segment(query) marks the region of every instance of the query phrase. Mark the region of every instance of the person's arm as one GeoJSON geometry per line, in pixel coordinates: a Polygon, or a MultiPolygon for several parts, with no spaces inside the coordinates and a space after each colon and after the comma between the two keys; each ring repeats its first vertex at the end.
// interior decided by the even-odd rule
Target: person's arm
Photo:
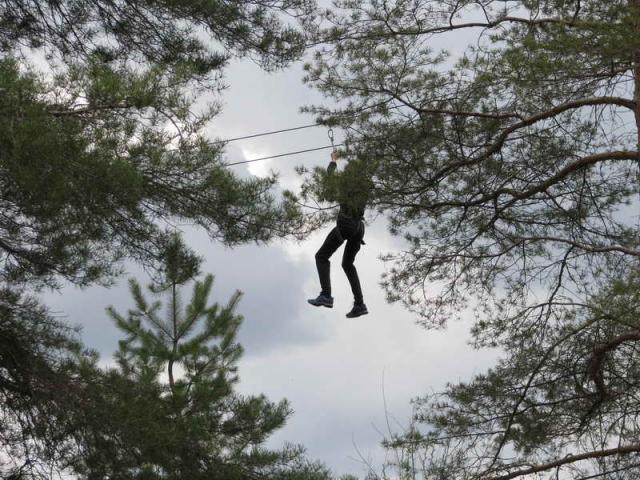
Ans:
{"type": "Polygon", "coordinates": [[[332,151],[331,156],[331,160],[327,168],[327,172],[331,175],[336,170],[337,166],[338,153],[336,151],[332,151]]]}
{"type": "Polygon", "coordinates": [[[326,201],[333,202],[337,201],[337,180],[334,174],[337,168],[337,164],[338,154],[335,150],[331,154],[331,160],[327,168],[326,173],[323,179],[322,200],[326,201]]]}

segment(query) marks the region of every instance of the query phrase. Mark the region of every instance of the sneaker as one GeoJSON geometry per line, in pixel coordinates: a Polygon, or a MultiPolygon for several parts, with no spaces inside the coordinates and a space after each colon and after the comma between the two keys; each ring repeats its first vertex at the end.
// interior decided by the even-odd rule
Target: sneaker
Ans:
{"type": "Polygon", "coordinates": [[[327,295],[321,294],[316,298],[312,299],[308,299],[308,303],[314,306],[323,306],[328,308],[332,308],[333,306],[333,297],[327,295]]]}
{"type": "Polygon", "coordinates": [[[363,303],[360,304],[354,304],[354,305],[351,311],[346,314],[347,319],[348,318],[353,318],[368,314],[367,306],[363,303]]]}

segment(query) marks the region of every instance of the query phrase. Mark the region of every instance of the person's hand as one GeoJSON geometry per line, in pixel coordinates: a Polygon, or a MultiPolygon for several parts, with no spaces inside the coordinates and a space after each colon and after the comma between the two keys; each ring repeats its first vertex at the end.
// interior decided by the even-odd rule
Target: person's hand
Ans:
{"type": "Polygon", "coordinates": [[[339,157],[338,152],[334,150],[334,151],[331,152],[331,160],[332,162],[336,162],[339,157]]]}

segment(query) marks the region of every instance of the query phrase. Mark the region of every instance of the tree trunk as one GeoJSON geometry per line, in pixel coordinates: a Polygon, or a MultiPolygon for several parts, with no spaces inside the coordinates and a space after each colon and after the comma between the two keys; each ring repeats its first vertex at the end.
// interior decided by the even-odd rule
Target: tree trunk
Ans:
{"type": "Polygon", "coordinates": [[[172,285],[172,324],[173,328],[172,349],[171,357],[168,363],[168,377],[171,393],[173,397],[175,394],[174,388],[175,384],[173,373],[173,366],[175,358],[177,351],[177,345],[178,341],[177,334],[177,301],[176,296],[177,294],[175,281],[172,285]]]}
{"type": "MultiPolygon", "coordinates": [[[[635,86],[634,92],[635,110],[635,115],[637,134],[637,148],[640,152],[640,49],[636,48],[633,53],[634,82],[635,86]]],[[[634,27],[636,38],[640,38],[640,0],[629,0],[631,9],[634,16],[634,27]]]]}

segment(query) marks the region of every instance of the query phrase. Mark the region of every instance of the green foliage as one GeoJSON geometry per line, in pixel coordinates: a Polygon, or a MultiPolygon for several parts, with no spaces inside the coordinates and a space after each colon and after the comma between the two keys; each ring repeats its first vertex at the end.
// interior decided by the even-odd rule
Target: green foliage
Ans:
{"type": "Polygon", "coordinates": [[[215,239],[231,245],[249,241],[266,241],[276,236],[302,236],[307,229],[299,208],[290,198],[279,199],[272,193],[276,178],[241,179],[224,166],[222,143],[210,143],[203,137],[206,124],[219,110],[218,95],[222,87],[222,71],[228,58],[249,56],[268,69],[281,68],[301,55],[304,41],[301,32],[282,18],[282,14],[297,16],[314,8],[311,0],[273,1],[265,2],[136,2],[16,1],[0,5],[0,67],[0,207],[4,214],[0,220],[0,281],[53,284],[61,277],[80,285],[99,281],[108,282],[119,272],[119,261],[126,257],[150,264],[157,256],[166,239],[161,225],[177,220],[201,226],[215,239]],[[45,62],[30,62],[31,54],[41,54],[45,62]]]}
{"type": "Polygon", "coordinates": [[[107,61],[122,58],[143,63],[161,63],[180,70],[189,69],[194,74],[204,75],[217,68],[230,55],[249,56],[266,68],[276,68],[301,55],[303,38],[299,31],[283,22],[279,16],[281,12],[295,17],[310,12],[315,4],[308,0],[270,0],[266,2],[171,1],[117,2],[101,1],[97,2],[57,1],[39,0],[34,2],[20,0],[3,4],[0,8],[2,35],[0,39],[0,49],[7,52],[21,46],[44,50],[51,56],[58,55],[69,58],[88,54],[96,54],[107,61]]]}
{"type": "MultiPolygon", "coordinates": [[[[510,452],[510,460],[496,459],[493,465],[484,465],[486,479],[513,472],[513,478],[528,478],[516,472],[545,451],[552,462],[561,459],[557,452],[588,455],[582,462],[571,465],[570,478],[598,474],[604,478],[616,478],[616,472],[625,472],[621,478],[634,478],[637,474],[637,466],[633,459],[622,455],[609,454],[607,459],[596,459],[605,446],[630,446],[637,449],[640,428],[634,414],[640,382],[638,360],[640,297],[639,272],[635,269],[582,304],[574,305],[559,318],[550,317],[542,324],[536,311],[521,312],[517,320],[500,328],[486,324],[473,332],[476,338],[498,344],[505,353],[495,367],[467,382],[448,385],[444,392],[416,399],[414,425],[431,425],[432,429],[414,436],[405,433],[387,444],[403,453],[414,465],[403,478],[428,478],[439,470],[454,478],[475,478],[481,475],[472,464],[475,456],[468,453],[471,448],[486,452],[494,452],[498,441],[510,452]]],[[[546,463],[538,459],[533,465],[546,463]]]]}
{"type": "MultiPolygon", "coordinates": [[[[407,240],[401,253],[385,256],[393,265],[383,279],[389,300],[403,302],[426,328],[439,328],[458,317],[473,317],[472,342],[477,348],[499,348],[504,358],[492,370],[463,384],[449,386],[442,394],[419,399],[413,428],[388,443],[399,450],[394,473],[401,478],[507,479],[514,478],[637,478],[638,467],[627,453],[639,451],[636,355],[639,341],[636,290],[640,239],[638,219],[640,118],[640,4],[636,0],[460,1],[337,1],[318,24],[316,41],[328,43],[306,67],[308,82],[332,100],[332,108],[322,105],[306,108],[326,123],[347,128],[348,159],[368,158],[377,165],[371,203],[388,218],[391,232],[407,240]]],[[[318,194],[321,177],[308,176],[305,192],[318,194]]]]}
{"type": "Polygon", "coordinates": [[[163,251],[161,274],[149,290],[153,295],[167,297],[166,306],[159,300],[148,301],[136,280],[129,281],[135,307],[124,316],[110,306],[108,313],[125,336],[116,355],[117,368],[106,372],[103,387],[89,390],[91,409],[83,442],[83,451],[75,468],[83,478],[196,479],[233,479],[256,478],[327,480],[329,474],[324,467],[305,461],[301,447],[288,446],[280,450],[269,450],[264,447],[265,440],[285,422],[291,411],[286,401],[272,403],[263,396],[242,396],[233,391],[237,380],[237,363],[242,351],[235,340],[242,318],[234,312],[241,296],[237,291],[226,305],[208,304],[214,277],[207,275],[201,280],[195,280],[199,265],[176,235],[163,251]],[[191,299],[185,304],[181,301],[181,290],[188,282],[193,282],[191,299]]]}
{"type": "Polygon", "coordinates": [[[222,144],[205,139],[205,126],[218,113],[224,67],[231,58],[250,58],[269,71],[280,68],[301,57],[305,38],[292,20],[314,8],[313,0],[225,1],[16,1],[0,3],[0,284],[12,286],[0,294],[0,415],[0,474],[14,478],[49,478],[52,472],[95,478],[197,478],[209,471],[209,478],[246,478],[246,471],[292,479],[308,471],[311,478],[324,478],[324,468],[306,462],[296,446],[274,453],[261,447],[268,434],[282,424],[289,413],[286,402],[273,404],[261,396],[244,398],[234,393],[236,362],[241,350],[234,337],[241,319],[233,312],[240,295],[235,295],[227,306],[206,305],[213,277],[195,283],[192,300],[183,312],[174,291],[169,318],[162,320],[157,302],[147,305],[139,285],[131,283],[138,306],[149,306],[154,316],[117,317],[128,335],[119,354],[119,368],[103,372],[93,354],[84,353],[76,338],[34,301],[14,293],[19,288],[57,287],[62,279],[78,285],[113,281],[125,257],[151,266],[164,256],[170,259],[156,273],[152,294],[173,290],[198,275],[199,258],[183,249],[165,229],[177,221],[205,228],[212,239],[231,245],[249,241],[265,242],[276,236],[303,236],[308,228],[293,197],[278,198],[274,192],[276,177],[241,179],[225,166],[222,144]],[[169,386],[159,377],[178,368],[169,386]]]}
{"type": "Polygon", "coordinates": [[[84,404],[83,386],[79,378],[81,370],[91,366],[95,356],[90,352],[84,352],[75,332],[55,318],[34,299],[18,291],[4,288],[0,292],[0,458],[0,477],[5,478],[46,478],[51,470],[59,468],[75,455],[74,438],[69,434],[80,426],[69,412],[78,412],[84,404]]]}
{"type": "Polygon", "coordinates": [[[287,235],[301,230],[302,220],[298,208],[278,202],[270,192],[276,179],[240,180],[219,161],[220,147],[206,142],[198,133],[205,118],[191,122],[185,98],[169,85],[174,79],[159,76],[154,69],[144,74],[129,73],[104,65],[99,68],[74,69],[68,78],[58,78],[55,85],[50,85],[33,73],[22,74],[16,59],[0,61],[0,81],[6,93],[0,100],[3,154],[0,158],[1,184],[0,202],[6,214],[1,220],[0,246],[6,254],[0,278],[9,281],[52,282],[58,274],[79,284],[108,279],[118,272],[118,260],[125,255],[148,263],[158,256],[159,245],[166,241],[158,222],[178,218],[203,226],[213,237],[230,245],[251,240],[266,241],[274,234],[287,235]],[[54,105],[44,100],[51,90],[63,89],[71,96],[67,103],[54,105]],[[186,123],[179,135],[167,131],[165,108],[175,114],[172,121],[186,123]],[[78,109],[72,105],[80,95],[86,95],[88,103],[78,109]],[[148,113],[150,121],[142,120],[148,113]]]}
{"type": "MultiPolygon", "coordinates": [[[[617,213],[639,193],[636,177],[638,133],[635,127],[634,86],[625,81],[633,70],[634,45],[639,43],[632,12],[626,1],[594,2],[543,2],[551,18],[541,19],[521,1],[510,2],[507,18],[501,2],[487,2],[485,13],[475,2],[373,2],[337,2],[338,9],[326,13],[325,20],[335,26],[316,32],[321,39],[334,39],[307,67],[307,81],[339,104],[339,108],[309,107],[326,122],[347,127],[349,150],[342,153],[350,159],[366,159],[377,165],[372,203],[389,217],[391,230],[410,241],[407,253],[394,259],[396,266],[384,280],[390,300],[401,300],[434,327],[467,308],[470,300],[492,304],[505,286],[522,289],[528,278],[537,278],[552,289],[562,264],[578,278],[617,268],[616,248],[634,249],[640,242],[637,232],[617,213]],[[441,294],[423,286],[430,281],[447,283],[441,294]],[[437,47],[458,38],[455,54],[437,47]],[[477,16],[488,28],[463,27],[477,16]],[[562,257],[571,247],[587,254],[570,256],[564,264],[562,257]],[[584,268],[586,258],[597,258],[599,268],[584,268]],[[616,128],[623,118],[627,128],[616,128]]],[[[570,288],[582,289],[583,282],[577,279],[570,288]]]]}

